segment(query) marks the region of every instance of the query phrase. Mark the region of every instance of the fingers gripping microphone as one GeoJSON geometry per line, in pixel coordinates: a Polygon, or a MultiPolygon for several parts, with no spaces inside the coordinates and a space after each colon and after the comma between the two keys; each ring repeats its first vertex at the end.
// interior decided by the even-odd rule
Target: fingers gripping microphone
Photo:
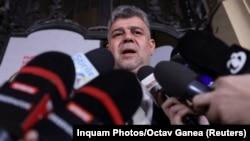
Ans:
{"type": "Polygon", "coordinates": [[[73,59],[76,71],[76,79],[74,84],[74,88],[77,89],[78,89],[86,84],[92,80],[100,75],[104,74],[114,69],[114,58],[111,52],[108,50],[104,48],[99,48],[90,51],[85,54],[84,54],[81,52],[77,53],[72,56],[72,60],[73,59]]]}
{"type": "Polygon", "coordinates": [[[51,101],[55,102],[60,101],[66,100],[68,97],[68,95],[72,89],[75,78],[75,70],[73,62],[70,56],[59,52],[52,52],[46,52],[38,55],[34,58],[17,72],[16,76],[9,82],[4,83],[0,90],[0,111],[5,114],[0,116],[0,124],[16,137],[19,137],[37,122],[42,116],[52,109],[51,101]]]}
{"type": "Polygon", "coordinates": [[[159,101],[159,99],[166,100],[164,99],[168,98],[168,96],[163,90],[159,83],[157,81],[154,76],[154,68],[150,66],[145,66],[141,67],[138,71],[137,76],[143,86],[147,87],[146,88],[150,93],[155,103],[159,108],[161,105],[159,101]],[[160,92],[161,93],[163,94],[161,98],[160,96],[160,92]]]}
{"type": "Polygon", "coordinates": [[[249,51],[235,44],[229,47],[222,41],[211,34],[200,31],[189,31],[181,38],[176,46],[181,55],[184,58],[188,61],[191,65],[196,66],[202,69],[208,70],[215,74],[216,76],[221,75],[236,74],[249,73],[250,71],[249,69],[250,59],[249,60],[250,53],[249,51]]]}
{"type": "Polygon", "coordinates": [[[142,90],[140,85],[135,75],[127,70],[114,70],[98,77],[86,85],[77,90],[75,95],[72,100],[74,102],[78,104],[103,122],[103,124],[114,124],[118,125],[125,124],[133,115],[139,107],[141,103],[142,97],[142,90]]]}

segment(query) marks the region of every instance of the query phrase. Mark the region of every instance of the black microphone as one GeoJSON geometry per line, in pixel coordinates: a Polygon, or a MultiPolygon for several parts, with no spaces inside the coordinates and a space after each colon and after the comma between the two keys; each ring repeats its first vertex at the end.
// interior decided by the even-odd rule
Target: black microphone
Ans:
{"type": "MultiPolygon", "coordinates": [[[[156,66],[154,70],[154,74],[156,79],[163,88],[168,94],[170,96],[179,97],[177,98],[187,99],[191,100],[195,95],[210,91],[212,90],[211,88],[205,85],[197,79],[197,74],[190,69],[176,62],[168,61],[160,61],[156,66]]],[[[187,114],[189,115],[187,115],[183,117],[183,121],[185,124],[196,125],[198,124],[197,117],[194,115],[187,114]]]]}
{"type": "Polygon", "coordinates": [[[142,99],[142,90],[139,82],[134,74],[126,70],[114,70],[102,75],[101,75],[86,85],[77,90],[72,100],[76,103],[80,104],[81,107],[83,107],[104,123],[102,124],[111,124],[120,125],[124,124],[130,120],[139,107],[141,103],[142,99]]]}
{"type": "MultiPolygon", "coordinates": [[[[71,99],[62,100],[58,99],[56,100],[52,100],[53,109],[45,113],[41,113],[41,109],[45,109],[45,102],[39,102],[44,104],[41,106],[36,106],[36,109],[32,111],[22,124],[24,129],[34,128],[34,129],[38,130],[42,138],[46,140],[72,140],[72,124],[99,124],[102,122],[95,117],[89,113],[89,116],[92,117],[90,122],[86,119],[81,119],[83,117],[78,117],[85,114],[85,118],[88,117],[87,112],[83,112],[76,109],[76,104],[72,101],[66,105],[66,103],[71,99]],[[36,123],[32,122],[32,124],[30,123],[38,114],[43,115],[43,118],[40,118],[39,121],[35,120],[36,123]],[[51,130],[51,134],[45,129],[49,127],[51,130]],[[75,110],[71,110],[73,106],[75,110]]],[[[106,73],[114,69],[114,60],[113,56],[109,50],[103,48],[99,48],[90,51],[85,54],[81,53],[75,54],[72,58],[75,67],[76,77],[74,85],[79,87],[85,85],[97,77],[106,73]]]]}
{"type": "Polygon", "coordinates": [[[212,88],[208,87],[198,80],[197,79],[197,74],[190,69],[178,63],[170,61],[160,61],[156,66],[154,70],[154,74],[156,79],[168,94],[169,96],[173,96],[182,98],[187,99],[192,99],[192,97],[198,94],[208,92],[212,90],[212,88]]]}
{"type": "Polygon", "coordinates": [[[160,104],[159,98],[163,100],[163,101],[168,98],[168,95],[164,92],[162,88],[155,78],[154,75],[154,68],[150,66],[144,66],[140,68],[137,73],[137,76],[143,86],[145,86],[148,92],[150,92],[151,95],[155,103],[158,107],[161,107],[161,102],[160,104]],[[159,97],[160,93],[161,94],[162,97],[159,97]]]}
{"type": "Polygon", "coordinates": [[[30,129],[42,116],[48,112],[53,109],[53,105],[51,105],[51,101],[54,101],[55,105],[58,101],[63,101],[68,99],[68,94],[73,90],[73,84],[75,80],[75,70],[73,62],[71,56],[67,55],[63,53],[54,51],[49,52],[41,53],[31,60],[23,67],[18,71],[13,79],[3,84],[0,89],[0,112],[5,114],[0,115],[0,125],[7,130],[8,130],[13,137],[17,138],[21,137],[23,133],[30,129]]]}
{"type": "Polygon", "coordinates": [[[76,79],[74,84],[74,88],[77,89],[83,86],[92,80],[100,75],[104,74],[114,69],[114,58],[111,52],[105,48],[96,48],[98,49],[94,49],[84,54],[85,53],[80,52],[73,55],[72,58],[74,62],[76,73],[76,79]]]}
{"type": "Polygon", "coordinates": [[[173,61],[179,63],[188,68],[192,70],[196,73],[197,73],[198,77],[196,78],[199,80],[204,84],[210,87],[211,87],[214,81],[218,76],[216,76],[212,73],[206,70],[199,68],[196,66],[190,65],[179,53],[174,55],[173,55],[170,60],[171,61],[173,61]]]}
{"type": "Polygon", "coordinates": [[[249,61],[250,52],[242,47],[236,44],[229,46],[225,43],[211,34],[209,33],[204,32],[200,31],[189,31],[180,39],[176,47],[180,53],[182,57],[186,59],[189,63],[202,69],[204,69],[210,71],[213,73],[217,76],[235,74],[239,74],[246,73],[250,72],[249,68],[250,60],[249,61]]]}
{"type": "Polygon", "coordinates": [[[142,97],[142,91],[139,82],[134,74],[126,70],[113,70],[99,76],[80,88],[76,90],[74,96],[66,103],[62,103],[57,102],[54,109],[50,112],[35,124],[32,128],[38,131],[40,135],[43,140],[50,140],[71,141],[73,138],[73,126],[76,125],[124,125],[134,114],[139,107],[141,103],[142,97]]]}
{"type": "MultiPolygon", "coordinates": [[[[69,101],[65,103],[66,102],[60,101],[62,102],[57,102],[54,106],[53,111],[48,112],[47,114],[42,117],[44,118],[39,118],[41,119],[30,128],[38,132],[41,139],[42,140],[47,141],[45,140],[51,141],[55,140],[66,141],[72,141],[73,139],[73,131],[74,125],[94,125],[103,125],[103,122],[95,116],[84,107],[80,106],[82,105],[73,101],[69,101]]],[[[97,111],[100,109],[96,109],[97,111]]],[[[94,104],[96,103],[91,103],[94,104]]]]}

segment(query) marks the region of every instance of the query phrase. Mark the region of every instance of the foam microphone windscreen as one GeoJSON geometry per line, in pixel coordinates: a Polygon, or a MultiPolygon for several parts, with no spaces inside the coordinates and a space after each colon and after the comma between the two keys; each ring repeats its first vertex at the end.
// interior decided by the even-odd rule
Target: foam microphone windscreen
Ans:
{"type": "Polygon", "coordinates": [[[154,68],[150,66],[145,66],[141,67],[138,71],[137,76],[140,81],[141,81],[151,74],[153,74],[154,70],[154,68]]]}
{"type": "Polygon", "coordinates": [[[73,139],[73,126],[76,125],[96,124],[101,125],[102,123],[99,119],[95,118],[93,114],[87,111],[82,107],[78,104],[72,101],[70,101],[66,103],[62,103],[54,108],[53,111],[50,112],[45,116],[38,121],[32,128],[33,129],[39,132],[39,133],[41,140],[47,141],[60,141],[72,141],[73,139]]]}
{"type": "Polygon", "coordinates": [[[223,54],[228,48],[228,46],[223,42],[209,33],[198,31],[190,30],[192,31],[187,32],[179,41],[176,46],[182,57],[183,57],[190,63],[200,65],[198,64],[208,65],[208,66],[212,64],[218,56],[219,55],[223,55],[223,54]]]}
{"type": "Polygon", "coordinates": [[[48,90],[52,89],[52,87],[56,89],[59,93],[57,95],[53,94],[57,98],[64,99],[68,99],[68,95],[72,90],[73,85],[75,78],[75,68],[71,57],[68,55],[64,53],[55,51],[51,51],[49,52],[45,52],[38,55],[27,63],[26,65],[19,70],[18,74],[15,78],[15,82],[19,80],[23,82],[30,83],[37,86],[42,90],[48,90]]]}
{"type": "Polygon", "coordinates": [[[154,75],[157,80],[170,96],[174,96],[186,99],[192,99],[194,95],[200,94],[211,91],[213,89],[206,85],[201,82],[201,81],[197,79],[197,74],[190,69],[185,67],[182,65],[178,63],[170,61],[160,61],[156,66],[154,70],[154,75]]]}
{"type": "Polygon", "coordinates": [[[188,62],[187,60],[182,57],[177,48],[176,46],[172,52],[171,56],[170,61],[172,61],[182,64],[182,65],[191,69],[197,73],[201,74],[205,74],[203,73],[210,75],[212,78],[213,74],[212,74],[208,71],[193,65],[189,63],[188,62]]]}
{"type": "Polygon", "coordinates": [[[70,56],[63,53],[54,51],[42,53],[36,56],[29,62],[18,71],[13,79],[3,84],[0,89],[0,112],[5,114],[0,115],[0,125],[2,126],[12,134],[16,137],[22,135],[21,123],[30,113],[36,111],[35,115],[36,117],[31,120],[28,120],[28,122],[34,122],[43,114],[38,112],[46,112],[47,108],[50,108],[49,101],[51,100],[54,102],[66,100],[69,94],[73,87],[73,83],[75,78],[75,71],[73,62],[70,56]],[[40,106],[41,108],[36,107],[40,106]]]}
{"type": "Polygon", "coordinates": [[[98,71],[101,74],[103,74],[110,71],[114,69],[114,58],[111,52],[105,48],[97,48],[99,49],[95,49],[90,51],[85,54],[87,58],[88,58],[98,71]]]}
{"type": "Polygon", "coordinates": [[[217,75],[219,74],[211,73],[211,71],[207,71],[206,69],[197,67],[198,66],[191,65],[179,54],[174,55],[171,59],[171,61],[179,63],[188,68],[192,70],[196,73],[197,73],[198,77],[201,81],[202,82],[207,85],[209,86],[213,84],[213,81],[218,77],[217,75]]]}
{"type": "Polygon", "coordinates": [[[187,87],[191,81],[197,78],[197,75],[191,70],[183,66],[178,63],[169,61],[160,61],[156,66],[154,70],[154,74],[156,79],[160,84],[167,92],[169,96],[186,97],[186,93],[187,87]]]}
{"type": "Polygon", "coordinates": [[[84,54],[81,52],[77,53],[72,56],[72,58],[74,62],[76,70],[76,78],[74,86],[74,89],[78,89],[94,79],[100,75],[105,74],[105,73],[114,69],[114,57],[110,51],[105,48],[98,48],[90,51],[85,54],[84,54]]]}
{"type": "Polygon", "coordinates": [[[72,141],[73,137],[73,126],[76,125],[85,125],[89,124],[94,125],[92,124],[98,125],[102,125],[103,123],[101,120],[96,117],[84,107],[81,105],[82,101],[80,101],[81,103],[77,103],[72,100],[70,100],[66,102],[57,102],[52,111],[49,112],[45,115],[37,122],[31,128],[39,132],[39,137],[40,135],[41,140],[47,141],[58,141],[56,140],[65,141],[72,141]]]}
{"type": "Polygon", "coordinates": [[[230,47],[224,42],[210,33],[205,32],[201,31],[192,31],[194,30],[187,32],[179,41],[176,47],[180,53],[183,58],[191,65],[195,66],[208,71],[215,76],[225,75],[232,74],[237,74],[249,72],[249,65],[250,60],[248,56],[250,56],[250,54],[249,50],[247,50],[235,44],[234,44],[230,47]]]}
{"type": "Polygon", "coordinates": [[[139,82],[134,74],[126,70],[114,70],[98,77],[89,83],[78,90],[77,90],[75,95],[72,100],[80,105],[86,109],[95,116],[103,122],[103,124],[125,124],[128,120],[132,118],[133,115],[139,107],[142,99],[142,90],[139,82]]]}

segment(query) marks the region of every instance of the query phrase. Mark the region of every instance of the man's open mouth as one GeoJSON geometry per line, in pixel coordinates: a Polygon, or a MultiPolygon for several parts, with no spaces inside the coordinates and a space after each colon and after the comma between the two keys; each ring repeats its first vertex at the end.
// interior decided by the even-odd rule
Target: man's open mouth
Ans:
{"type": "Polygon", "coordinates": [[[122,54],[135,53],[137,52],[133,49],[124,49],[122,52],[122,54]]]}

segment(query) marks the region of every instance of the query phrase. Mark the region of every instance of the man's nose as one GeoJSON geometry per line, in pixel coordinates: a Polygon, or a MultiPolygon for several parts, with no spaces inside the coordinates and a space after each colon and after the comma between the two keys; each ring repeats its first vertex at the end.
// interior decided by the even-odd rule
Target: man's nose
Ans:
{"type": "Polygon", "coordinates": [[[133,42],[133,37],[131,33],[125,33],[124,38],[124,42],[133,42]]]}

